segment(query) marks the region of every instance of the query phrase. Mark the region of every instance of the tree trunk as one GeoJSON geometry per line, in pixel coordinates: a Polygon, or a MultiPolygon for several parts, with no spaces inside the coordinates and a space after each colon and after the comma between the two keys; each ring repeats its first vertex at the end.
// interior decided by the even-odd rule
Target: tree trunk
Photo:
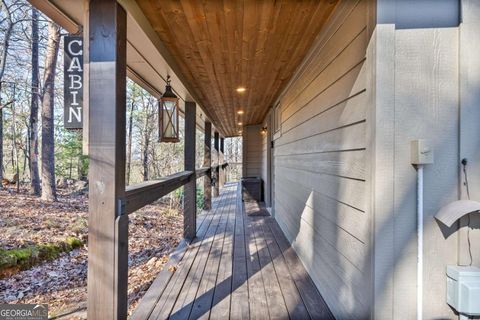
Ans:
{"type": "MultiPolygon", "coordinates": [[[[2,0],[0,4],[1,9],[5,14],[5,20],[7,24],[5,33],[1,49],[0,64],[0,94],[1,92],[3,76],[5,71],[7,55],[8,53],[10,40],[13,28],[13,22],[11,18],[11,14],[4,0],[2,0]]],[[[4,106],[0,105],[0,182],[3,178],[3,173],[4,169],[3,162],[3,107],[4,106]]],[[[0,183],[0,189],[2,186],[0,183]]]]}
{"type": "MultiPolygon", "coordinates": [[[[16,118],[16,108],[15,103],[12,103],[12,123],[11,127],[12,133],[12,165],[15,164],[13,167],[15,171],[15,173],[16,179],[14,179],[16,183],[17,193],[19,192],[20,184],[19,167],[19,163],[18,146],[17,141],[16,118]]],[[[14,83],[13,88],[13,96],[12,101],[15,101],[16,97],[16,86],[14,83]]]]}
{"type": "MultiPolygon", "coordinates": [[[[3,184],[1,182],[3,179],[3,107],[2,109],[0,105],[0,189],[3,188],[3,184]]],[[[0,80],[0,93],[1,91],[2,86],[0,80]]]]}
{"type": "Polygon", "coordinates": [[[28,138],[27,136],[25,139],[24,146],[26,147],[22,148],[23,156],[23,164],[22,177],[22,181],[26,180],[25,179],[27,166],[28,166],[28,159],[29,161],[28,152],[28,147],[29,143],[28,138]]]}
{"type": "Polygon", "coordinates": [[[148,135],[145,135],[144,137],[144,141],[143,160],[143,179],[144,181],[148,181],[149,177],[148,170],[148,155],[149,139],[148,135]]]}
{"type": "Polygon", "coordinates": [[[145,124],[143,133],[144,135],[143,140],[143,179],[144,181],[148,181],[149,177],[148,170],[148,150],[150,141],[149,130],[149,106],[147,105],[145,113],[145,124]]]}
{"type": "Polygon", "coordinates": [[[35,196],[40,196],[40,184],[38,164],[38,123],[39,79],[39,52],[38,17],[38,11],[34,8],[32,8],[32,63],[31,86],[31,99],[29,131],[30,131],[29,152],[29,162],[31,185],[31,191],[35,196]]]}
{"type": "Polygon", "coordinates": [[[44,83],[43,87],[41,116],[42,118],[42,148],[41,152],[42,160],[42,199],[49,201],[56,201],[55,168],[54,145],[54,94],[55,76],[60,40],[60,28],[53,22],[49,20],[48,27],[48,48],[45,62],[44,83]]]}
{"type": "Polygon", "coordinates": [[[131,166],[132,146],[132,138],[133,118],[133,113],[135,105],[136,104],[132,101],[130,110],[129,121],[128,125],[129,125],[128,133],[127,156],[127,160],[126,169],[127,173],[126,180],[126,184],[129,185],[130,181],[131,170],[131,166]]]}

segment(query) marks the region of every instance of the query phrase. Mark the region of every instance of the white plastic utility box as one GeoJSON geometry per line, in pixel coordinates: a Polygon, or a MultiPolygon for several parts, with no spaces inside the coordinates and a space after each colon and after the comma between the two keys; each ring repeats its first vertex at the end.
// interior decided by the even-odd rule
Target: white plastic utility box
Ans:
{"type": "Polygon", "coordinates": [[[480,315],[480,268],[471,266],[447,266],[447,303],[461,314],[472,316],[476,316],[480,315]]]}

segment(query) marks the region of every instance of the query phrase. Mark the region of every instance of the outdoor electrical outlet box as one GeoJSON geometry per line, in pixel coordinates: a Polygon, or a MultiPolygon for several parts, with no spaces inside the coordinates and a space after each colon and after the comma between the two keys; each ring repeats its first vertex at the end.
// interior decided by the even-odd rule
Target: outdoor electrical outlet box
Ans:
{"type": "Polygon", "coordinates": [[[471,266],[447,266],[447,303],[461,314],[472,316],[480,316],[480,268],[471,266]]]}
{"type": "Polygon", "coordinates": [[[429,164],[433,163],[433,149],[428,140],[420,139],[419,140],[415,140],[411,141],[411,163],[416,165],[423,164],[429,164]]]}

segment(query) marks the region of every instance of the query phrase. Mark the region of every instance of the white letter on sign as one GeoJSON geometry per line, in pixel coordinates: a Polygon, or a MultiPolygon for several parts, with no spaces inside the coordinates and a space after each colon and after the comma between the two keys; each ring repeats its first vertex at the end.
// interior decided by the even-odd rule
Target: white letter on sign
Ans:
{"type": "Polygon", "coordinates": [[[81,108],[79,107],[78,106],[75,111],[75,108],[70,107],[69,110],[69,115],[68,122],[71,123],[72,121],[72,114],[77,120],[77,122],[81,122],[81,108]]]}
{"type": "Polygon", "coordinates": [[[72,89],[77,90],[82,88],[82,79],[80,75],[68,75],[70,79],[70,85],[69,89],[72,89]]]}
{"type": "Polygon", "coordinates": [[[82,45],[82,41],[80,40],[73,40],[69,42],[68,47],[69,52],[74,56],[78,56],[83,54],[83,50],[81,49],[82,45]],[[72,49],[72,44],[73,44],[76,43],[78,45],[79,51],[74,51],[73,47],[72,49]]]}
{"type": "Polygon", "coordinates": [[[83,71],[81,65],[80,61],[78,57],[73,57],[71,62],[67,71],[70,72],[76,71],[75,70],[75,69],[79,72],[83,71]]]}
{"type": "Polygon", "coordinates": [[[72,97],[72,101],[71,105],[74,106],[80,105],[79,104],[77,100],[77,97],[78,91],[72,91],[71,93],[72,97]]]}

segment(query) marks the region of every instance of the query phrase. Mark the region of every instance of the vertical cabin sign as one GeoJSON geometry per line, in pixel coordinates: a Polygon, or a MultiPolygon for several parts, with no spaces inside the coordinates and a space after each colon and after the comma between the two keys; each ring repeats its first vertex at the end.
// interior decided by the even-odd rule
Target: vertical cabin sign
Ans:
{"type": "Polygon", "coordinates": [[[83,126],[83,36],[66,36],[64,39],[64,125],[66,129],[81,129],[83,126]]]}

